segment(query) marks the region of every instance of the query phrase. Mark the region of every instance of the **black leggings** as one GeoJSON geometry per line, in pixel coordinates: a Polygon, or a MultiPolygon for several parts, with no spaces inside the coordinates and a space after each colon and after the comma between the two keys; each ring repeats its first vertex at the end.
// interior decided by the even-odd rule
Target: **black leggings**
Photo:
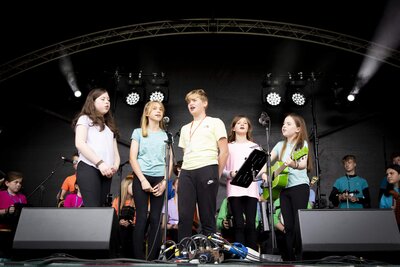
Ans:
{"type": "Polygon", "coordinates": [[[299,253],[301,249],[300,229],[299,225],[298,214],[298,209],[306,209],[308,204],[310,188],[306,183],[299,185],[283,189],[280,195],[280,200],[281,210],[284,222],[285,229],[286,245],[287,250],[288,260],[295,260],[295,251],[299,253]]]}
{"type": "Polygon", "coordinates": [[[231,210],[233,217],[233,224],[235,240],[233,241],[241,243],[257,251],[257,243],[256,222],[256,218],[258,199],[252,197],[244,196],[239,197],[229,197],[228,200],[231,210]]]}
{"type": "Polygon", "coordinates": [[[107,177],[103,176],[99,170],[92,166],[80,161],[77,167],[77,182],[79,186],[82,195],[84,207],[101,207],[105,206],[107,194],[111,193],[110,192],[111,184],[112,179],[107,177]]]}
{"type": "MultiPolygon", "coordinates": [[[[145,234],[148,220],[149,222],[148,245],[148,251],[147,260],[155,260],[161,244],[161,226],[162,210],[164,198],[164,194],[157,197],[150,193],[143,191],[142,188],[141,183],[138,178],[134,178],[132,186],[133,186],[133,195],[136,211],[136,222],[133,234],[134,259],[145,259],[144,248],[145,234]],[[150,212],[148,215],[148,209],[149,199],[150,201],[150,212]]],[[[153,187],[162,181],[164,177],[154,177],[145,175],[146,178],[152,187],[153,187]]]]}

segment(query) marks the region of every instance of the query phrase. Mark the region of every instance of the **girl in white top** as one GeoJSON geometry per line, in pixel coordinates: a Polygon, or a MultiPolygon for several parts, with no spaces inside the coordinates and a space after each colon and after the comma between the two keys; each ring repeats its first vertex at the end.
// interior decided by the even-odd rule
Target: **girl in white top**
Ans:
{"type": "Polygon", "coordinates": [[[117,144],[118,130],[115,124],[110,108],[110,99],[107,90],[102,88],[97,88],[90,91],[80,112],[76,117],[72,124],[75,129],[75,145],[79,153],[79,161],[76,174],[78,183],[82,194],[85,200],[85,207],[102,207],[105,203],[107,195],[110,191],[112,176],[117,172],[120,162],[120,158],[117,144]]]}

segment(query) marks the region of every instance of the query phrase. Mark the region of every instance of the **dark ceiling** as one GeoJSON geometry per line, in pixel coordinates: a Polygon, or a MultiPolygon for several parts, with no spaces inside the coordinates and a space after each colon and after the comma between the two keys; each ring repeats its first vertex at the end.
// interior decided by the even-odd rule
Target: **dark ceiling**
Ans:
{"type": "MultiPolygon", "coordinates": [[[[0,19],[3,40],[0,55],[0,62],[3,63],[38,49],[82,35],[117,27],[146,22],[192,18],[234,18],[263,20],[290,23],[329,30],[371,41],[379,24],[389,0],[369,2],[355,1],[259,1],[255,4],[250,2],[235,4],[221,4],[216,1],[208,3],[203,1],[194,3],[180,4],[168,2],[142,4],[113,1],[104,3],[96,2],[86,3],[84,7],[73,1],[58,3],[51,5],[29,2],[21,7],[20,3],[12,3],[1,10],[0,19]]],[[[288,69],[323,72],[338,75],[355,75],[362,60],[362,56],[319,45],[299,42],[292,50],[293,55],[286,55],[288,69]]],[[[256,37],[230,36],[220,36],[204,41],[203,37],[184,36],[176,39],[163,39],[162,53],[169,53],[179,49],[177,45],[184,37],[187,42],[187,52],[201,50],[198,60],[207,53],[227,50],[226,43],[229,43],[229,49],[241,49],[256,60],[257,56],[249,42],[262,51],[269,51],[271,55],[259,58],[266,61],[266,70],[278,62],[282,65],[281,58],[275,55],[281,53],[278,49],[285,45],[281,40],[262,40],[256,37]],[[225,43],[219,42],[224,39],[225,43]]],[[[112,72],[118,64],[123,65],[138,59],[128,54],[121,55],[133,49],[120,46],[110,46],[76,56],[74,60],[81,60],[79,69],[102,69],[112,72]],[[103,58],[99,60],[100,50],[103,58]],[[95,62],[91,66],[88,62],[95,62]]],[[[390,89],[398,79],[400,69],[384,65],[384,70],[377,70],[382,78],[376,83],[384,82],[390,89]]],[[[158,42],[148,41],[134,42],[146,52],[147,46],[154,46],[156,50],[161,50],[158,42]]],[[[20,80],[24,77],[38,75],[39,71],[34,69],[12,81],[20,80]]],[[[234,64],[242,64],[231,59],[231,54],[226,54],[225,61],[234,64]]],[[[49,72],[41,67],[40,72],[48,75],[49,72]]],[[[285,73],[284,64],[280,72],[285,73]]]]}
{"type": "Polygon", "coordinates": [[[382,17],[387,0],[377,1],[338,1],[257,1],[256,4],[249,2],[237,4],[222,4],[217,1],[212,2],[202,1],[183,4],[179,4],[169,1],[144,4],[136,3],[126,3],[126,1],[108,1],[103,4],[97,1],[90,4],[86,2],[84,7],[76,1],[61,2],[50,5],[36,2],[18,3],[9,3],[7,8],[2,8],[0,19],[2,27],[2,51],[0,55],[0,62],[5,62],[10,59],[49,45],[77,36],[121,26],[151,21],[193,18],[233,18],[254,19],[292,23],[330,30],[354,36],[368,40],[372,38],[375,29],[382,17]]]}

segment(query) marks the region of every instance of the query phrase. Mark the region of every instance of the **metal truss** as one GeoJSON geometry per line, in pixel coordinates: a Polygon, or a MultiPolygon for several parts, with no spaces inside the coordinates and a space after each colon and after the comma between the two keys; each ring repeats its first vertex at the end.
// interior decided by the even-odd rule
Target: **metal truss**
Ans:
{"type": "Polygon", "coordinates": [[[291,39],[313,43],[347,51],[353,53],[369,57],[395,67],[400,68],[400,51],[393,49],[355,37],[327,30],[299,25],[279,22],[254,20],[221,18],[217,19],[190,19],[166,21],[160,21],[130,25],[97,32],[76,37],[32,52],[10,61],[0,66],[0,83],[21,73],[57,59],[80,52],[108,45],[140,39],[155,37],[176,35],[199,34],[235,34],[252,35],[273,37],[291,39]],[[372,55],[387,54],[387,58],[379,58],[372,55]]]}

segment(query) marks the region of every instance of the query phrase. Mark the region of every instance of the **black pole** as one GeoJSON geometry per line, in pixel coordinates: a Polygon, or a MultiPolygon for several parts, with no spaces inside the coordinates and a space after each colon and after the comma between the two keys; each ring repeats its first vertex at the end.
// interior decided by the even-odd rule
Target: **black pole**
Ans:
{"type": "Polygon", "coordinates": [[[166,165],[165,163],[165,174],[164,179],[166,183],[166,188],[164,192],[164,207],[165,205],[164,214],[164,227],[163,232],[162,243],[160,251],[160,255],[159,259],[162,259],[161,255],[165,256],[163,254],[166,248],[167,236],[168,213],[168,182],[169,178],[170,160],[170,154],[172,150],[172,155],[174,158],[173,145],[172,147],[173,141],[173,137],[171,133],[166,130],[167,138],[168,139],[165,141],[166,145],[165,158],[166,165]]]}
{"type": "MultiPolygon", "coordinates": [[[[317,207],[315,208],[321,208],[322,204],[321,200],[320,177],[319,153],[318,151],[319,141],[318,135],[316,118],[315,111],[315,99],[314,95],[312,95],[311,99],[311,103],[312,123],[312,135],[313,141],[314,155],[315,175],[318,179],[317,182],[316,197],[316,201],[317,207]]],[[[311,82],[314,83],[314,81],[311,82]]]]}
{"type": "Polygon", "coordinates": [[[118,72],[118,68],[117,68],[113,76],[114,82],[114,97],[112,106],[112,110],[114,117],[116,112],[117,106],[117,100],[119,87],[119,83],[120,77],[118,72]]]}
{"type": "Polygon", "coordinates": [[[121,184],[123,179],[122,177],[123,167],[130,162],[128,161],[130,160],[128,160],[123,163],[119,165],[118,171],[119,183],[119,188],[118,193],[119,191],[118,198],[119,198],[118,205],[118,214],[120,217],[121,213],[121,207],[120,209],[121,205],[121,184]]]}
{"type": "Polygon", "coordinates": [[[45,189],[44,185],[54,174],[58,169],[60,166],[64,165],[65,161],[63,160],[64,161],[60,164],[56,164],[56,166],[54,170],[52,170],[50,174],[34,189],[27,197],[27,199],[30,199],[35,193],[37,191],[40,189],[41,189],[40,202],[39,200],[40,205],[42,205],[43,195],[45,189]]]}
{"type": "Polygon", "coordinates": [[[272,253],[273,255],[276,251],[276,247],[277,249],[276,242],[274,224],[274,216],[275,210],[273,206],[272,189],[272,182],[271,163],[269,142],[270,136],[270,122],[271,124],[270,118],[265,125],[266,129],[267,147],[265,153],[267,154],[266,167],[267,174],[268,178],[267,186],[269,191],[269,203],[268,207],[270,216],[270,220],[271,244],[272,253]]]}

